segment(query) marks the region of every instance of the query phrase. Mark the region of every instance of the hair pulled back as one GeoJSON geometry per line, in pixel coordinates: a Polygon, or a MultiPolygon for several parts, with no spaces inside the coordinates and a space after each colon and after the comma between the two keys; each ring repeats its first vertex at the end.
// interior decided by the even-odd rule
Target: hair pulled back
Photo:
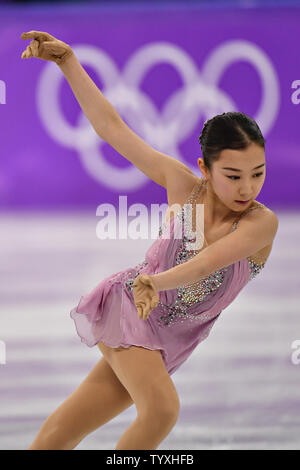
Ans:
{"type": "Polygon", "coordinates": [[[246,114],[241,112],[226,112],[215,116],[205,122],[199,140],[203,156],[204,163],[207,169],[211,170],[212,164],[220,158],[220,152],[224,149],[246,149],[252,142],[260,145],[264,150],[266,141],[263,136],[260,129],[255,120],[246,114]]]}

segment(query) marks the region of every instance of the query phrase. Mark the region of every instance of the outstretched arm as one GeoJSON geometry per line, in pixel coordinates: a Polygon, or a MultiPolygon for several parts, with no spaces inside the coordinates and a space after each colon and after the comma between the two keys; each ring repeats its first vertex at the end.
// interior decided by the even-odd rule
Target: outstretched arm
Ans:
{"type": "Polygon", "coordinates": [[[272,242],[276,234],[278,226],[278,220],[276,215],[271,210],[265,211],[258,211],[247,214],[240,222],[236,230],[213,243],[198,254],[188,261],[161,273],[149,276],[157,291],[173,289],[182,286],[192,284],[220,269],[252,255],[272,242]]]}
{"type": "Polygon", "coordinates": [[[109,127],[113,126],[115,122],[117,122],[120,117],[113,105],[108,101],[90,77],[82,66],[74,53],[64,63],[59,66],[70,86],[81,108],[93,127],[97,134],[107,142],[108,131],[109,127]]]}
{"type": "Polygon", "coordinates": [[[54,62],[59,66],[70,86],[81,108],[93,127],[97,134],[153,181],[167,189],[168,183],[176,180],[181,181],[183,176],[187,174],[193,175],[192,171],[180,161],[153,148],[127,126],[112,104],[108,101],[84,69],[68,44],[55,38],[48,33],[37,31],[30,31],[21,35],[21,39],[33,39],[22,55],[22,58],[29,58],[33,57],[54,62]]]}

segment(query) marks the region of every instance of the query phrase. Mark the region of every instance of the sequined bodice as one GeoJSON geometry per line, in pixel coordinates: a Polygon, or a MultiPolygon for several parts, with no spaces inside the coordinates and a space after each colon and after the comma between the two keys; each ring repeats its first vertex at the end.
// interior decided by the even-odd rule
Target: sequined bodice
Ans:
{"type": "MultiPolygon", "coordinates": [[[[177,289],[177,295],[175,301],[172,305],[167,305],[160,301],[158,306],[165,315],[160,316],[160,321],[165,325],[169,325],[176,319],[183,318],[200,319],[199,315],[190,314],[189,311],[192,307],[203,302],[215,293],[222,285],[227,274],[229,274],[233,265],[218,270],[211,274],[192,284],[182,286],[177,289]]],[[[200,190],[204,185],[204,179],[201,179],[199,183],[195,186],[187,202],[182,208],[174,217],[173,226],[178,226],[179,221],[182,228],[181,237],[175,256],[174,265],[178,265],[187,261],[197,255],[201,249],[191,249],[190,243],[196,242],[192,226],[192,211],[189,209],[194,206],[198,194],[200,190]]],[[[135,274],[127,279],[125,283],[127,289],[132,292],[133,288],[132,285],[135,279],[148,264],[146,259],[135,268],[135,274]]],[[[266,263],[259,264],[255,263],[251,258],[247,258],[249,270],[249,280],[253,279],[261,270],[266,263]]],[[[258,202],[258,205],[250,207],[236,219],[231,228],[231,231],[236,229],[238,222],[242,216],[249,211],[264,206],[258,202]]],[[[166,230],[170,225],[170,219],[159,228],[159,236],[158,240],[162,238],[166,230]]]]}
{"type": "MultiPolygon", "coordinates": [[[[199,253],[201,249],[195,250],[187,250],[186,244],[190,242],[195,242],[195,238],[189,238],[188,235],[193,233],[192,228],[192,211],[187,212],[184,206],[182,210],[177,213],[175,217],[181,218],[181,223],[186,225],[185,235],[183,233],[183,240],[181,250],[179,251],[179,255],[176,260],[176,264],[180,264],[188,260],[199,253]]],[[[254,261],[251,257],[247,257],[249,270],[250,281],[260,272],[265,265],[265,262],[260,264],[254,261]]],[[[198,184],[194,188],[186,203],[188,204],[195,204],[198,194],[205,185],[203,177],[198,184]]],[[[258,208],[263,208],[264,204],[258,203],[256,204],[258,205],[252,206],[238,216],[233,223],[230,231],[236,230],[239,220],[249,212],[258,208]]],[[[213,282],[213,278],[224,272],[224,267],[223,269],[216,271],[205,278],[205,280],[209,279],[213,282]]],[[[159,237],[161,237],[169,222],[167,220],[159,229],[159,237]]],[[[202,284],[203,279],[199,282],[202,284]]]]}

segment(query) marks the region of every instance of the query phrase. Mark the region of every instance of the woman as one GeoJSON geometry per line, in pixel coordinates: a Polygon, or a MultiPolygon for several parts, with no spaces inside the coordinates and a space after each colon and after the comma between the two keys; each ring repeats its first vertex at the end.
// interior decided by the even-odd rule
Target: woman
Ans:
{"type": "Polygon", "coordinates": [[[278,226],[278,219],[270,209],[255,200],[259,194],[266,176],[265,159],[265,141],[256,122],[244,113],[230,112],[216,116],[205,123],[200,138],[203,157],[197,161],[204,178],[199,178],[180,162],[152,148],[131,130],[85,72],[69,45],[44,32],[32,31],[21,35],[21,39],[32,39],[21,58],[35,57],[56,62],[70,85],[83,111],[98,134],[102,138],[156,183],[166,188],[169,206],[166,221],[160,229],[159,236],[147,251],[144,261],[138,265],[105,278],[88,294],[82,296],[79,303],[70,313],[82,341],[91,347],[97,344],[103,356],[80,386],[47,418],[29,449],[72,449],[87,435],[116,416],[134,403],[137,410],[137,418],[120,438],[115,449],[155,449],[169,433],[177,421],[179,412],[179,398],[170,376],[188,358],[199,342],[205,339],[223,309],[230,304],[246,284],[260,272],[269,256],[278,226]],[[204,207],[204,230],[197,226],[199,203],[204,207]],[[174,211],[174,203],[180,210],[174,211]]]}

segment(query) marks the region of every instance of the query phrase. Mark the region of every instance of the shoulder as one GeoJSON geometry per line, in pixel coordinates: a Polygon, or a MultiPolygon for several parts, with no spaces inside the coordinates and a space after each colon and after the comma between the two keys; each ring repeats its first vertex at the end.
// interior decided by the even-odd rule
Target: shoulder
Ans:
{"type": "Polygon", "coordinates": [[[251,225],[259,225],[260,230],[262,229],[268,233],[268,236],[273,240],[277,232],[278,227],[279,223],[278,218],[274,211],[269,208],[263,204],[255,200],[253,204],[249,209],[242,218],[241,225],[243,225],[251,223],[251,225]]]}

